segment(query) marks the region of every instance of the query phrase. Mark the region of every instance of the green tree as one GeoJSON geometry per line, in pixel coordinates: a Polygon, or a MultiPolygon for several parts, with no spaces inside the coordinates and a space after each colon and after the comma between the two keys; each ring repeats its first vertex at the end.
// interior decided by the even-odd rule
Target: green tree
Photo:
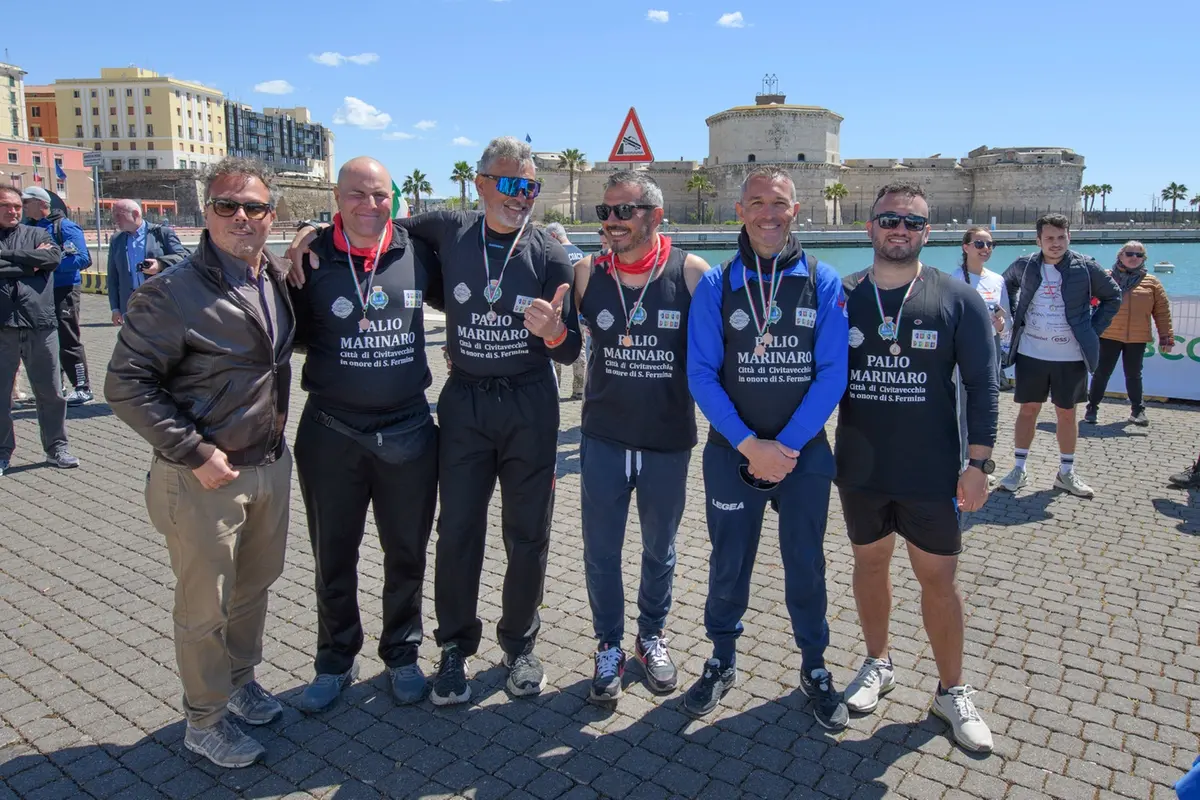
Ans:
{"type": "Polygon", "coordinates": [[[402,192],[413,197],[413,215],[420,213],[420,198],[421,194],[429,195],[432,194],[432,187],[427,178],[427,176],[418,169],[414,169],[413,173],[405,177],[404,182],[401,188],[402,192]]]}
{"type": "Polygon", "coordinates": [[[1195,207],[1197,212],[1200,212],[1200,193],[1190,199],[1189,204],[1194,207],[1195,207]]]}
{"type": "Polygon", "coordinates": [[[840,224],[840,203],[842,199],[848,196],[849,192],[848,188],[843,184],[839,182],[825,187],[823,192],[825,200],[833,202],[833,207],[834,211],[833,216],[834,224],[840,224]]]}
{"type": "Polygon", "coordinates": [[[715,188],[707,175],[700,172],[695,172],[689,179],[684,188],[688,191],[696,191],[697,195],[697,205],[696,218],[698,222],[702,220],[702,194],[711,194],[715,188]]]}
{"type": "Polygon", "coordinates": [[[467,209],[467,183],[474,180],[475,176],[474,170],[467,161],[460,161],[455,163],[453,172],[449,179],[460,184],[460,208],[467,209]]]}
{"type": "Polygon", "coordinates": [[[1106,198],[1108,194],[1113,192],[1113,187],[1107,183],[1101,185],[1098,187],[1102,202],[1102,213],[1106,211],[1106,198]]]}
{"type": "Polygon", "coordinates": [[[575,204],[575,173],[577,169],[581,169],[586,165],[585,154],[574,148],[561,151],[559,164],[560,168],[565,167],[569,172],[569,215],[573,221],[577,218],[575,204]]]}
{"type": "Polygon", "coordinates": [[[1171,221],[1174,225],[1176,216],[1176,205],[1179,200],[1185,200],[1187,193],[1187,186],[1172,181],[1166,188],[1162,190],[1161,196],[1164,201],[1170,201],[1172,204],[1172,216],[1171,221]]]}
{"type": "Polygon", "coordinates": [[[1094,199],[1097,193],[1098,186],[1092,185],[1085,185],[1081,187],[1080,193],[1082,198],[1082,209],[1085,214],[1089,212],[1094,204],[1094,199]]]}

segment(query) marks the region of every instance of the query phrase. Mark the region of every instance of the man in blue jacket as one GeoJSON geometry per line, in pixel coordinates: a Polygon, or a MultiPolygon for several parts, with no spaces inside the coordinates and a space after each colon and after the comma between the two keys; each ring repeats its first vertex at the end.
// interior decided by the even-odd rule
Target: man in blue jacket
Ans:
{"type": "Polygon", "coordinates": [[[1092,257],[1070,250],[1069,220],[1062,214],[1046,214],[1037,221],[1037,241],[1041,252],[1019,258],[1004,272],[1013,318],[1013,331],[1007,364],[1016,366],[1015,402],[1021,404],[1015,426],[1015,466],[995,488],[1014,493],[1027,484],[1026,463],[1042,404],[1050,398],[1056,410],[1056,434],[1060,451],[1060,466],[1053,485],[1076,496],[1091,498],[1095,492],[1075,472],[1075,450],[1078,432],[1076,406],[1087,398],[1088,372],[1094,372],[1099,362],[1099,337],[1119,310],[1122,294],[1114,279],[1092,257]],[[1093,312],[1092,299],[1099,301],[1093,312]]]}
{"type": "Polygon", "coordinates": [[[54,299],[58,320],[59,354],[60,365],[74,389],[67,397],[67,405],[81,405],[94,399],[90,387],[85,351],[81,338],[79,318],[81,271],[91,265],[90,254],[81,228],[59,211],[52,209],[49,192],[39,187],[30,187],[22,193],[23,212],[33,225],[46,230],[62,251],[62,260],[54,274],[54,299]]]}
{"type": "Polygon", "coordinates": [[[184,260],[190,254],[171,227],[149,223],[144,220],[139,203],[129,199],[122,199],[115,204],[112,211],[114,225],[120,231],[109,244],[107,270],[108,274],[107,289],[114,325],[121,325],[130,295],[147,279],[184,260]]]}
{"type": "Polygon", "coordinates": [[[805,254],[789,227],[798,210],[794,183],[786,170],[762,166],[748,173],[736,208],[743,225],[735,258],[705,274],[694,291],[688,326],[688,379],[693,398],[712,425],[703,455],[707,520],[712,548],[704,625],[714,648],[699,680],[686,692],[684,709],[697,717],[711,712],[736,681],[735,646],[749,598],[751,577],[766,505],[770,503],[779,516],[780,549],[785,571],[785,596],[796,642],[802,653],[801,691],[813,701],[815,718],[825,729],[844,729],[849,713],[823,661],[829,638],[823,544],[834,461],[824,428],[847,386],[848,328],[841,280],[832,268],[805,254]]]}

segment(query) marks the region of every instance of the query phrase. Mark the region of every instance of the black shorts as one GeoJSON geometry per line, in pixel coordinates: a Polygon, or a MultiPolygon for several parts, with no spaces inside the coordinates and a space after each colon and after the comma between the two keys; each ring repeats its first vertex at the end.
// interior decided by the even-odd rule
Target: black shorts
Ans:
{"type": "Polygon", "coordinates": [[[1013,398],[1016,403],[1044,403],[1049,397],[1057,408],[1071,409],[1087,399],[1088,369],[1083,361],[1047,361],[1018,354],[1015,363],[1016,385],[1013,398]]]}
{"type": "Polygon", "coordinates": [[[920,550],[936,555],[953,556],[961,552],[961,519],[956,498],[941,500],[917,499],[899,499],[867,490],[847,488],[838,487],[849,539],[853,544],[861,546],[872,544],[893,533],[897,533],[920,550]]]}

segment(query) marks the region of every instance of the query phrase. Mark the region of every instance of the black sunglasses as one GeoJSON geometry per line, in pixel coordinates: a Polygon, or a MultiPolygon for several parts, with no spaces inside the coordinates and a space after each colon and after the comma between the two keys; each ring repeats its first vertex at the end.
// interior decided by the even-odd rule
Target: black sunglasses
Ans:
{"type": "Polygon", "coordinates": [[[977,240],[970,243],[975,249],[979,250],[986,249],[990,249],[994,248],[994,242],[981,240],[977,240]]]}
{"type": "Polygon", "coordinates": [[[748,463],[741,463],[738,469],[741,480],[750,487],[760,491],[769,491],[778,486],[778,482],[773,482],[753,476],[750,472],[748,463]]]}
{"type": "Polygon", "coordinates": [[[614,213],[619,220],[626,221],[632,218],[636,209],[653,209],[657,206],[646,204],[630,204],[626,203],[612,206],[604,204],[600,204],[595,207],[598,219],[602,221],[608,220],[610,214],[614,213]]]}
{"type": "Polygon", "coordinates": [[[894,212],[884,212],[874,216],[871,220],[885,229],[893,229],[898,227],[902,221],[908,231],[918,231],[922,230],[927,226],[928,218],[913,214],[903,216],[899,215],[894,212]]]}
{"type": "Polygon", "coordinates": [[[1123,255],[1129,258],[1146,258],[1146,253],[1138,251],[1123,250],[1123,255]]]}
{"type": "Polygon", "coordinates": [[[224,218],[233,217],[239,209],[244,210],[246,217],[251,220],[261,220],[273,209],[273,205],[269,203],[260,203],[256,202],[244,203],[222,198],[218,198],[207,201],[217,215],[224,218]]]}
{"type": "Polygon", "coordinates": [[[480,177],[496,180],[497,190],[508,197],[516,197],[523,193],[531,200],[536,198],[540,192],[542,182],[532,179],[509,176],[499,176],[481,173],[480,177]]]}

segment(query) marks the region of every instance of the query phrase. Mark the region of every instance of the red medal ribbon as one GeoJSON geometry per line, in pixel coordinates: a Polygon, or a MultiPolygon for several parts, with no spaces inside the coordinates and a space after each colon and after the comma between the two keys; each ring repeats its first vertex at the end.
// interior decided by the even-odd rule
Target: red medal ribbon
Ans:
{"type": "Polygon", "coordinates": [[[621,262],[614,253],[610,252],[595,258],[594,263],[603,266],[611,273],[614,267],[621,272],[632,274],[644,274],[666,263],[670,253],[671,243],[670,237],[663,235],[658,235],[661,242],[659,260],[655,261],[655,249],[653,248],[640,260],[632,264],[621,262]]]}
{"type": "MultiPolygon", "coordinates": [[[[386,251],[390,245],[393,233],[392,224],[389,219],[377,250],[373,247],[363,248],[350,245],[349,255],[364,258],[364,270],[368,272],[372,270],[377,262],[379,253],[386,251]]],[[[344,231],[340,211],[333,217],[334,231],[334,246],[340,252],[347,253],[346,244],[349,240],[344,231]]]]}

